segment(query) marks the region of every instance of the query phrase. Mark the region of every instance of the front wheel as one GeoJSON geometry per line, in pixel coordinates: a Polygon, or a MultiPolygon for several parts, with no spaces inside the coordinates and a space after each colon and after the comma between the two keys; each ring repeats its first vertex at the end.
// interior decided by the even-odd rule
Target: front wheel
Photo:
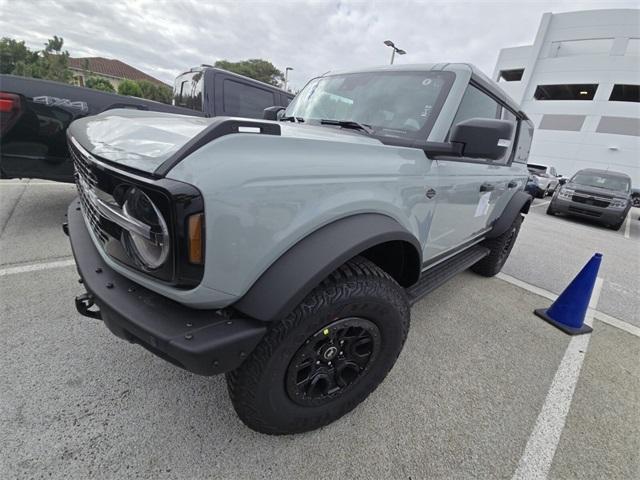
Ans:
{"type": "Polygon", "coordinates": [[[518,214],[511,225],[506,232],[495,238],[483,241],[481,245],[489,248],[490,252],[487,256],[472,266],[471,270],[483,276],[490,277],[494,276],[501,270],[509,255],[514,245],[520,229],[523,220],[523,216],[518,214]]]}
{"type": "Polygon", "coordinates": [[[237,369],[227,375],[227,385],[233,405],[240,419],[248,426],[257,431],[270,434],[289,434],[312,430],[330,423],[353,409],[375,390],[393,366],[404,344],[409,328],[410,311],[405,292],[392,278],[370,261],[357,256],[338,269],[309,294],[288,317],[274,324],[248,359],[237,369]]]}

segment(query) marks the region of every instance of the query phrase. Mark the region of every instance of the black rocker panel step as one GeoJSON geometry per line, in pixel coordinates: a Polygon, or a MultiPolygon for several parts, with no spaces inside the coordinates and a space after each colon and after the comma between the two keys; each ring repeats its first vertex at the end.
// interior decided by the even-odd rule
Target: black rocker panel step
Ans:
{"type": "Polygon", "coordinates": [[[467,269],[490,253],[489,249],[480,245],[476,245],[463,251],[435,266],[423,272],[418,282],[406,290],[411,306],[423,297],[443,284],[457,274],[467,269]]]}

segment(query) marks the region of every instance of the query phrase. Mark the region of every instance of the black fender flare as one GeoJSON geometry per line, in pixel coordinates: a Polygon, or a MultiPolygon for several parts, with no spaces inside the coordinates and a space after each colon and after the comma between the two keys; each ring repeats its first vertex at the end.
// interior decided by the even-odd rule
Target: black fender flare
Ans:
{"type": "Polygon", "coordinates": [[[499,218],[494,222],[492,230],[486,235],[487,239],[495,238],[501,235],[508,230],[519,213],[528,213],[533,199],[531,195],[523,191],[517,191],[510,200],[499,218]]]}
{"type": "Polygon", "coordinates": [[[416,237],[392,218],[383,214],[363,213],[337,220],[320,228],[305,237],[279,257],[258,279],[233,307],[248,316],[265,322],[284,318],[317,286],[332,272],[349,260],[368,249],[386,242],[397,241],[409,242],[415,248],[417,253],[416,278],[420,271],[422,253],[420,243],[416,237]]]}

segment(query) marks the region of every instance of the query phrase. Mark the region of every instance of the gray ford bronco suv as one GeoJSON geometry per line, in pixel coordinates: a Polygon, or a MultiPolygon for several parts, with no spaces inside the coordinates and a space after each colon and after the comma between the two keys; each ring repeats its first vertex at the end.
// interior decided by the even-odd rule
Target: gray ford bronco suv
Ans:
{"type": "Polygon", "coordinates": [[[79,198],[70,205],[65,226],[86,292],[75,299],[82,315],[102,320],[112,332],[191,372],[204,375],[224,373],[235,412],[251,429],[272,434],[303,432],[328,424],[353,409],[373,391],[394,365],[408,334],[412,303],[467,267],[484,277],[499,272],[510,252],[532,198],[523,191],[528,175],[526,164],[533,131],[532,124],[511,99],[475,68],[464,63],[394,66],[328,74],[310,81],[286,109],[268,108],[264,120],[221,117],[201,118],[154,112],[114,110],[73,122],[67,136],[74,161],[79,198]]]}

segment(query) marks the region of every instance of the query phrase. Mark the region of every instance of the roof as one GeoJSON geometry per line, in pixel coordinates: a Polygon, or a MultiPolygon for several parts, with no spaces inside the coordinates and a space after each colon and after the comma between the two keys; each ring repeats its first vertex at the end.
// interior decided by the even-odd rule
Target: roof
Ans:
{"type": "Polygon", "coordinates": [[[583,173],[588,172],[586,173],[603,174],[619,177],[630,178],[626,173],[609,170],[589,168],[585,168],[587,169],[581,169],[576,173],[583,173]]]}
{"type": "Polygon", "coordinates": [[[129,65],[119,60],[100,57],[85,57],[81,58],[69,58],[69,67],[75,69],[89,71],[94,73],[118,78],[134,80],[146,80],[158,85],[162,85],[167,86],[167,84],[129,65]]]}

